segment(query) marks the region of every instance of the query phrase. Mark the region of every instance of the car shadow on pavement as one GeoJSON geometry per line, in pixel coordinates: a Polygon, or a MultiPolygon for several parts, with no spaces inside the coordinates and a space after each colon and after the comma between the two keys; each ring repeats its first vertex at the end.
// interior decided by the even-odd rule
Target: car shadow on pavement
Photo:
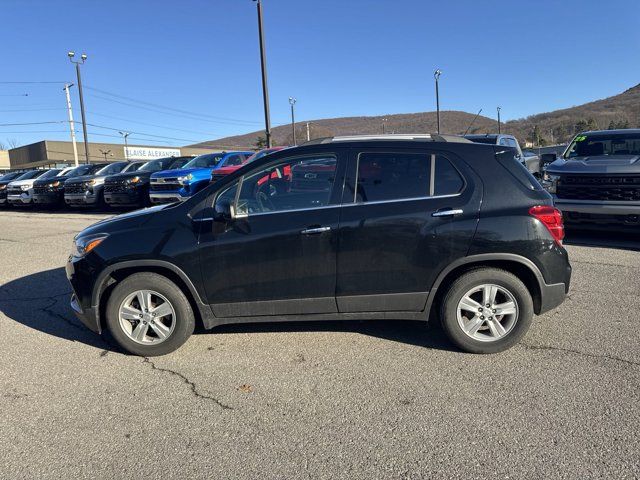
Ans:
{"type": "Polygon", "coordinates": [[[621,232],[606,230],[587,230],[579,229],[575,228],[567,228],[565,238],[562,242],[566,245],[594,247],[611,248],[640,251],[640,232],[636,233],[623,231],[621,232]]]}
{"type": "MultiPolygon", "coordinates": [[[[63,268],[57,268],[25,276],[8,282],[0,287],[0,312],[10,319],[35,330],[73,342],[80,342],[99,349],[122,352],[112,342],[92,332],[77,319],[69,306],[70,288],[63,268]]],[[[458,351],[446,338],[440,327],[433,322],[426,324],[422,322],[393,320],[385,321],[344,321],[280,322],[225,325],[209,330],[197,329],[196,333],[212,335],[221,334],[288,332],[344,332],[357,333],[387,340],[439,350],[458,351]]]]}
{"type": "Polygon", "coordinates": [[[85,327],[75,316],[69,305],[70,291],[64,268],[57,268],[25,276],[8,282],[0,286],[0,312],[10,319],[38,331],[70,341],[83,343],[102,350],[121,351],[85,327]]]}

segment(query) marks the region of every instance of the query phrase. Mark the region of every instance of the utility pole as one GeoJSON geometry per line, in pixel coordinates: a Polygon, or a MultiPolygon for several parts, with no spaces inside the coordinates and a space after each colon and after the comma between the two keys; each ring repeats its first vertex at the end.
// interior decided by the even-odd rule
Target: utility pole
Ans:
{"type": "Polygon", "coordinates": [[[386,126],[387,118],[383,118],[382,121],[382,133],[385,134],[386,132],[386,126]]]}
{"type": "Polygon", "coordinates": [[[125,145],[124,150],[125,157],[125,161],[128,161],[128,148],[127,137],[132,133],[130,132],[124,132],[120,131],[118,132],[122,137],[123,135],[125,145]]]}
{"type": "Polygon", "coordinates": [[[292,133],[293,143],[295,147],[297,144],[295,126],[295,119],[294,106],[297,101],[294,97],[289,97],[289,101],[291,108],[291,113],[292,133]]]}
{"type": "Polygon", "coordinates": [[[500,114],[501,108],[499,105],[497,108],[498,127],[498,134],[502,133],[501,132],[501,123],[500,114]]]}
{"type": "Polygon", "coordinates": [[[85,111],[84,106],[82,85],[81,80],[80,65],[85,63],[87,56],[84,52],[81,56],[81,61],[74,61],[73,59],[75,55],[74,51],[69,51],[68,56],[71,62],[75,64],[76,70],[80,104],[83,130],[86,163],[90,164],[89,155],[88,138],[87,133],[85,111]]]}
{"type": "Polygon", "coordinates": [[[436,95],[437,117],[437,133],[440,134],[440,113],[439,90],[439,79],[442,73],[442,71],[438,69],[434,72],[435,85],[436,95]]]}
{"type": "Polygon", "coordinates": [[[64,89],[66,96],[66,100],[68,112],[70,130],[73,149],[74,157],[74,163],[77,168],[79,165],[77,148],[74,123],[71,102],[69,88],[74,84],[65,84],[64,89]]]}
{"type": "Polygon", "coordinates": [[[306,132],[307,142],[310,141],[310,133],[309,122],[306,122],[306,132]]]}
{"type": "Polygon", "coordinates": [[[266,59],[262,14],[262,5],[261,0],[254,0],[257,4],[258,25],[259,31],[260,54],[261,58],[262,84],[265,121],[265,133],[267,148],[272,148],[271,128],[270,121],[269,100],[267,80],[266,59]]]}

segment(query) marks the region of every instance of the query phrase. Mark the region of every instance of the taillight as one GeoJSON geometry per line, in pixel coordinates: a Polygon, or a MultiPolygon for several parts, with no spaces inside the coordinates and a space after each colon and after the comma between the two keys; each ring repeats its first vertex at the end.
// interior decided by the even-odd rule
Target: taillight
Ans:
{"type": "Polygon", "coordinates": [[[529,209],[529,214],[541,221],[549,231],[557,243],[561,245],[565,234],[562,213],[555,207],[541,205],[543,206],[534,206],[529,209]]]}

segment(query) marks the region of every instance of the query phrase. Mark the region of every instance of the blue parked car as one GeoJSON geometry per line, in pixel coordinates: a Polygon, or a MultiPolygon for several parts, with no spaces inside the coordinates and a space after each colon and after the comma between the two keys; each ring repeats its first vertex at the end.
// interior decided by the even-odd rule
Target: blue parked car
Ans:
{"type": "Polygon", "coordinates": [[[222,152],[200,155],[190,161],[181,169],[154,173],[151,177],[150,190],[149,195],[152,203],[165,203],[186,200],[210,183],[213,171],[223,167],[241,165],[256,152],[248,151],[233,151],[231,152],[222,152]]]}

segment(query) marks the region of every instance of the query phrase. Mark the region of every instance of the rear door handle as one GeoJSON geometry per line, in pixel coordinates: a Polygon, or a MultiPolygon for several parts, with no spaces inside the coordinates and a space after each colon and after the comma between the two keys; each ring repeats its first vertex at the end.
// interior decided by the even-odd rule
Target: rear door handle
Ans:
{"type": "Polygon", "coordinates": [[[458,215],[463,213],[463,209],[449,209],[445,210],[439,211],[432,213],[432,217],[440,217],[453,216],[458,215]]]}
{"type": "Polygon", "coordinates": [[[309,228],[301,231],[301,234],[305,235],[309,235],[318,234],[330,231],[332,227],[326,226],[323,227],[309,228]]]}

